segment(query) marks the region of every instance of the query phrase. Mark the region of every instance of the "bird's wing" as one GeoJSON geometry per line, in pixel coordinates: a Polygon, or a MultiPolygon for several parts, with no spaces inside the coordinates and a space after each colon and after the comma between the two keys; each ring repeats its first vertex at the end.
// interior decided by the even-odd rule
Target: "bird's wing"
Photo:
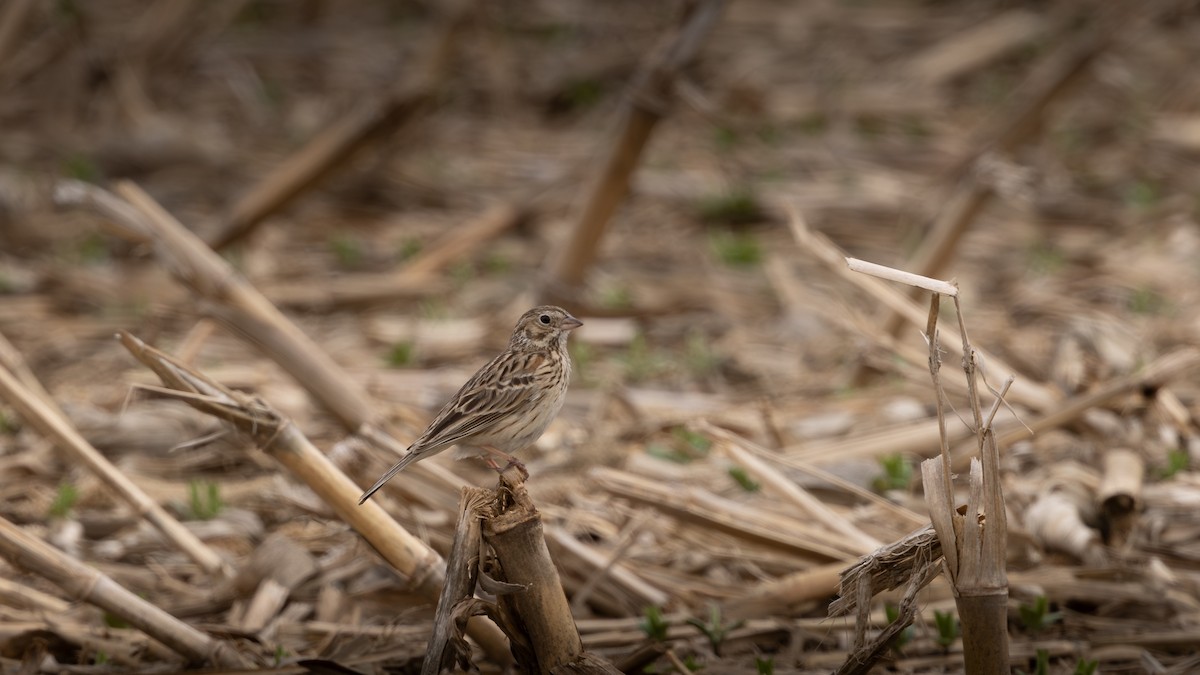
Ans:
{"type": "Polygon", "coordinates": [[[547,355],[539,353],[517,353],[505,352],[477,372],[442,409],[423,435],[410,447],[410,452],[444,447],[458,443],[495,423],[525,405],[535,395],[538,370],[546,363],[547,355]]]}

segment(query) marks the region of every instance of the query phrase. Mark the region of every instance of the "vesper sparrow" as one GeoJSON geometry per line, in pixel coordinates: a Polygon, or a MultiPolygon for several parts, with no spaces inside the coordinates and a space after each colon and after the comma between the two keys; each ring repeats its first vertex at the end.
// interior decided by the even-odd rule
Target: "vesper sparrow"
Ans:
{"type": "MultiPolygon", "coordinates": [[[[519,319],[506,349],[475,373],[444,406],[424,432],[407,450],[405,455],[362,495],[358,504],[364,503],[390,479],[411,463],[434,455],[453,445],[459,445],[458,457],[494,455],[515,463],[511,454],[534,443],[561,409],[570,378],[571,364],[566,345],[569,332],[583,323],[559,307],[546,305],[532,308],[519,319]]],[[[485,457],[492,468],[500,469],[491,457],[485,457]]]]}

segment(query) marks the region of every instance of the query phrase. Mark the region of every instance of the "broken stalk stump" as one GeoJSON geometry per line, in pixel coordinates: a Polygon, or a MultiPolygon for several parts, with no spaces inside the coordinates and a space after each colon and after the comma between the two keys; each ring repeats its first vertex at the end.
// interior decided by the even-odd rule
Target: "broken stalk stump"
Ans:
{"type": "Polygon", "coordinates": [[[619,673],[612,665],[585,651],[555,566],[545,542],[541,518],[524,485],[524,476],[519,467],[510,467],[499,476],[499,486],[494,495],[494,512],[483,519],[483,538],[494,551],[498,564],[493,573],[497,580],[523,589],[499,595],[501,623],[514,645],[525,644],[529,648],[515,655],[524,672],[551,673],[619,673]]]}

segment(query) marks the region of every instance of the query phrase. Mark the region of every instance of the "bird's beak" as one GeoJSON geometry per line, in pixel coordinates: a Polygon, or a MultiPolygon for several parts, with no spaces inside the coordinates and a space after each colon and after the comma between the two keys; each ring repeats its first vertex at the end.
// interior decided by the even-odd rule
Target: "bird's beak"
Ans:
{"type": "Polygon", "coordinates": [[[568,331],[573,330],[583,325],[583,322],[569,315],[562,321],[562,329],[568,331]]]}

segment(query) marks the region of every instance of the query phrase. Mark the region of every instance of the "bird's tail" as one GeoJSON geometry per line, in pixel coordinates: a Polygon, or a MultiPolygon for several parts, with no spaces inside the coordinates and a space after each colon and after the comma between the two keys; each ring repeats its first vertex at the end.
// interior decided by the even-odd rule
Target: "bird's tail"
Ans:
{"type": "Polygon", "coordinates": [[[363,504],[389,480],[418,458],[418,454],[410,450],[377,481],[373,486],[363,493],[358,502],[359,506],[363,504]]]}

